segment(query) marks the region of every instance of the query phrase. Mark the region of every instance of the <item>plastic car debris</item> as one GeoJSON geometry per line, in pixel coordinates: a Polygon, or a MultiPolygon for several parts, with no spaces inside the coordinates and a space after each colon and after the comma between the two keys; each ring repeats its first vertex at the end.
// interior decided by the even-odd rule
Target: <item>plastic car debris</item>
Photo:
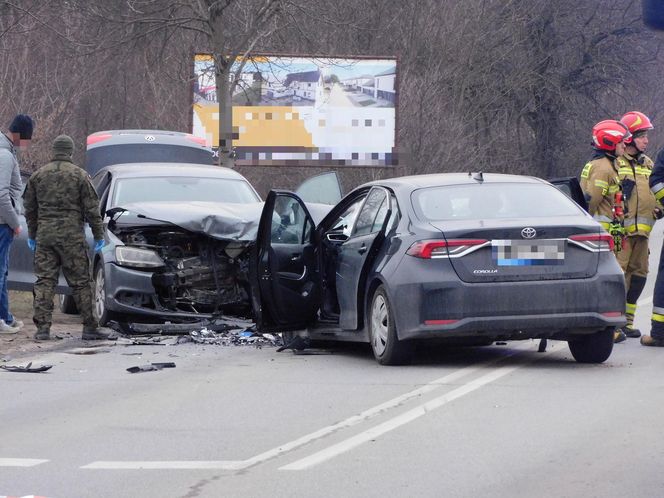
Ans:
{"type": "Polygon", "coordinates": [[[30,362],[24,366],[18,366],[0,365],[0,369],[3,369],[10,372],[20,372],[35,373],[39,373],[47,371],[52,368],[52,365],[43,365],[36,367],[32,367],[32,362],[30,362]]]}
{"type": "Polygon", "coordinates": [[[156,363],[151,363],[146,365],[136,366],[130,367],[126,369],[129,373],[135,373],[160,370],[166,368],[175,368],[176,364],[173,362],[158,362],[156,363]]]}
{"type": "Polygon", "coordinates": [[[547,344],[547,338],[542,338],[539,343],[538,350],[538,352],[546,352],[547,344]]]}
{"type": "Polygon", "coordinates": [[[75,348],[64,352],[67,353],[81,355],[90,355],[100,353],[108,353],[112,350],[106,347],[88,347],[90,348],[83,347],[75,348]]]}

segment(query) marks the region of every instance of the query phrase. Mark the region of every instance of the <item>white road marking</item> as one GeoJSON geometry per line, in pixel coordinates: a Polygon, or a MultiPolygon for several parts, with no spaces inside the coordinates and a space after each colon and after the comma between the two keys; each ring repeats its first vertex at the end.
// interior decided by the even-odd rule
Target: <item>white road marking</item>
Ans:
{"type": "Polygon", "coordinates": [[[532,349],[532,341],[509,349],[501,356],[479,364],[465,367],[426,384],[422,386],[334,424],[328,426],[250,458],[246,460],[224,461],[96,461],[81,467],[83,469],[106,469],[110,470],[147,469],[154,470],[167,469],[206,469],[241,470],[256,465],[285,454],[338,431],[357,425],[405,403],[410,399],[421,396],[436,389],[454,382],[463,377],[473,374],[519,353],[532,349]]]}
{"type": "Polygon", "coordinates": [[[83,469],[127,470],[136,470],[140,469],[153,470],[196,470],[203,469],[238,470],[244,468],[244,461],[97,461],[81,467],[83,469]]]}
{"type": "MultiPolygon", "coordinates": [[[[501,367],[501,368],[475,379],[460,387],[433,399],[387,421],[347,439],[297,461],[282,467],[278,470],[302,470],[312,467],[374,439],[401,426],[413,421],[429,412],[478,389],[496,380],[517,370],[520,366],[501,367]]],[[[542,355],[531,359],[528,363],[542,357],[542,355]]]]}
{"type": "Polygon", "coordinates": [[[0,458],[0,467],[33,467],[49,461],[45,459],[31,459],[9,458],[0,458]]]}
{"type": "Polygon", "coordinates": [[[637,306],[642,306],[647,305],[653,302],[653,296],[649,296],[649,297],[641,299],[637,301],[637,306]]]}

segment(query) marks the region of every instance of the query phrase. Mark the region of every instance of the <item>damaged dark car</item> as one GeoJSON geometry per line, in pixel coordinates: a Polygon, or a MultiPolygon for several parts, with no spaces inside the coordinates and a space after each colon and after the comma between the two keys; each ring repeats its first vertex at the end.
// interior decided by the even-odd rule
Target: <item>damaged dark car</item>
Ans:
{"type": "Polygon", "coordinates": [[[249,249],[255,239],[262,203],[260,196],[243,176],[229,169],[188,164],[164,164],[142,166],[135,164],[109,166],[99,171],[92,180],[99,194],[101,209],[106,215],[106,232],[107,244],[93,262],[95,313],[100,322],[129,317],[149,321],[156,319],[200,319],[201,315],[217,312],[246,316],[250,315],[248,268],[249,249]]]}
{"type": "MultiPolygon", "coordinates": [[[[252,318],[249,259],[256,239],[263,203],[258,193],[241,174],[226,168],[193,164],[161,163],[133,164],[106,166],[91,179],[100,196],[100,207],[105,216],[106,244],[101,253],[93,255],[94,311],[101,324],[114,320],[121,322],[157,322],[165,320],[175,322],[195,322],[211,316],[226,315],[252,318]]],[[[320,220],[341,196],[336,173],[319,175],[306,181],[297,190],[307,200],[325,204],[310,203],[310,211],[320,220]]]]}

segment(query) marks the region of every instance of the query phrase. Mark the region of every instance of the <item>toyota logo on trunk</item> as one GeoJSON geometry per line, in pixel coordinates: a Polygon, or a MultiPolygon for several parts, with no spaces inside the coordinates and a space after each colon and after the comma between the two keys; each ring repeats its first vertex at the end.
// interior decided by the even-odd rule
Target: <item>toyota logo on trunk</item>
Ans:
{"type": "Polygon", "coordinates": [[[537,233],[535,229],[531,227],[527,227],[523,229],[522,228],[521,234],[524,239],[531,239],[535,237],[537,233]]]}

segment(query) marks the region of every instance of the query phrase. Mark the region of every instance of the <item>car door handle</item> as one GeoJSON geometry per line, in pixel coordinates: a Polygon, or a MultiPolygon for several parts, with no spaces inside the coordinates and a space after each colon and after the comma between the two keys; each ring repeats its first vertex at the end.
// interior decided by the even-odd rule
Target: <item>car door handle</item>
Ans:
{"type": "Polygon", "coordinates": [[[291,261],[296,261],[300,260],[302,255],[299,253],[293,253],[291,256],[291,261]]]}
{"type": "Polygon", "coordinates": [[[363,245],[358,249],[358,253],[360,254],[364,254],[367,250],[367,248],[365,244],[361,244],[363,245]]]}

